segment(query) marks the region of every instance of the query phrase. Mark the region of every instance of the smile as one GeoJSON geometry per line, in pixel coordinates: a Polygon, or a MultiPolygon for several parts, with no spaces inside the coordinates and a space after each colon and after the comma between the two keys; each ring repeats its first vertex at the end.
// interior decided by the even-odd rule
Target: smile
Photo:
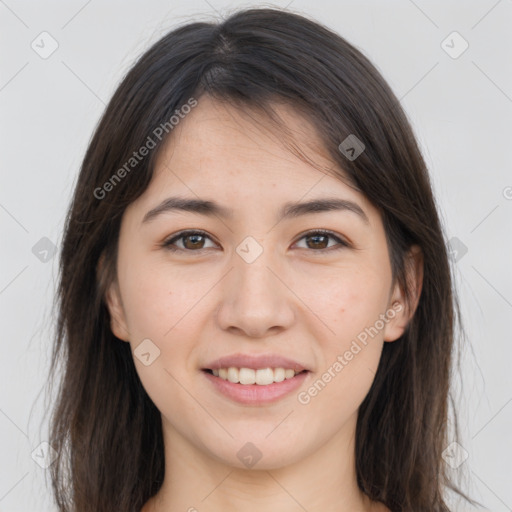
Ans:
{"type": "Polygon", "coordinates": [[[214,375],[232,383],[239,383],[243,385],[250,385],[254,384],[261,385],[267,385],[284,381],[286,379],[290,379],[300,372],[292,369],[278,368],[265,368],[259,369],[230,367],[228,368],[221,368],[211,370],[214,375]]]}
{"type": "Polygon", "coordinates": [[[213,387],[216,392],[236,402],[247,405],[262,405],[274,402],[290,394],[301,386],[310,371],[304,370],[296,373],[293,369],[275,368],[265,368],[256,370],[248,368],[241,368],[229,367],[216,370],[203,370],[203,373],[213,387]]]}

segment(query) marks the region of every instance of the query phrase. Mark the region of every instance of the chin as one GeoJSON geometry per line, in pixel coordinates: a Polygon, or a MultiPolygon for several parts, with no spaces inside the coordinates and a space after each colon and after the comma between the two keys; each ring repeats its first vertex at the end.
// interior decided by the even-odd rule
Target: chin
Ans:
{"type": "MultiPolygon", "coordinates": [[[[298,443],[292,439],[285,439],[277,435],[272,439],[273,434],[266,438],[265,437],[273,429],[269,429],[264,436],[260,435],[251,436],[246,433],[244,436],[234,434],[235,439],[231,439],[229,443],[219,449],[219,445],[213,440],[209,444],[211,457],[228,466],[241,469],[254,470],[273,470],[288,466],[297,462],[306,456],[306,450],[298,450],[298,443]]],[[[305,442],[302,437],[301,443],[305,442]]],[[[302,443],[301,448],[305,448],[302,443]]],[[[314,447],[310,450],[314,452],[314,447]]]]}

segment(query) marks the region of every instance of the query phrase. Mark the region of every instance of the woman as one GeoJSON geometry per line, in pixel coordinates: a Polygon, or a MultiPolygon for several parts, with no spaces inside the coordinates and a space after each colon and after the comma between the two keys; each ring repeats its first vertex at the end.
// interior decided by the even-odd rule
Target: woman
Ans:
{"type": "Polygon", "coordinates": [[[251,9],[237,12],[220,24],[192,23],[173,30],[150,48],[127,74],[108,105],[86,152],[67,220],[62,247],[58,331],[50,374],[61,357],[65,370],[51,424],[50,443],[59,454],[50,471],[58,510],[159,512],[179,510],[219,511],[223,510],[448,511],[446,488],[457,489],[448,477],[442,452],[454,438],[447,430],[449,380],[457,310],[446,247],[426,168],[409,124],[394,94],[373,65],[356,49],[332,31],[301,16],[274,9],[251,9]]]}

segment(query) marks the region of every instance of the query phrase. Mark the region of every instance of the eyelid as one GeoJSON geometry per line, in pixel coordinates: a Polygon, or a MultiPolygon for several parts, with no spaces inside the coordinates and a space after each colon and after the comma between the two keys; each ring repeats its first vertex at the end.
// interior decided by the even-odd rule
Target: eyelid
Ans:
{"type": "MultiPolygon", "coordinates": [[[[298,235],[297,240],[292,244],[294,245],[307,236],[312,236],[318,234],[322,234],[331,237],[337,241],[337,245],[324,249],[304,249],[310,252],[323,254],[343,248],[351,247],[351,245],[345,238],[330,230],[319,228],[315,229],[310,229],[298,235]]],[[[193,235],[195,234],[203,236],[217,243],[208,233],[200,229],[186,229],[170,236],[162,242],[161,247],[172,252],[177,252],[200,253],[208,248],[193,250],[184,249],[172,247],[172,244],[176,241],[189,235],[193,235]]]]}

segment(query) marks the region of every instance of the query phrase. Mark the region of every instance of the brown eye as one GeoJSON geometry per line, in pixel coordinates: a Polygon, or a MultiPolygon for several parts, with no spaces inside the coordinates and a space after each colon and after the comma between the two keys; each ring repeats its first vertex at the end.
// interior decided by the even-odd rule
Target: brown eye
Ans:
{"type": "Polygon", "coordinates": [[[190,235],[186,235],[181,238],[185,241],[183,245],[188,249],[192,249],[203,248],[202,246],[204,243],[204,239],[203,235],[194,234],[190,235]]]}
{"type": "Polygon", "coordinates": [[[317,230],[305,234],[300,240],[306,240],[306,249],[311,249],[315,251],[326,252],[326,251],[335,250],[345,247],[348,247],[348,244],[343,240],[329,231],[317,230]],[[328,247],[329,239],[334,240],[338,243],[333,246],[328,247]]]}
{"type": "Polygon", "coordinates": [[[311,241],[313,246],[309,248],[318,249],[325,249],[328,245],[328,239],[330,238],[329,235],[319,234],[315,234],[317,235],[307,235],[306,239],[311,241]]]}
{"type": "MultiPolygon", "coordinates": [[[[197,231],[184,231],[163,242],[162,247],[170,251],[177,252],[199,252],[210,247],[205,247],[206,240],[213,240],[205,232],[197,231]],[[176,242],[181,242],[181,245],[176,242]]],[[[323,230],[311,231],[302,236],[301,240],[306,240],[306,245],[305,249],[309,249],[315,252],[324,253],[333,250],[337,250],[345,247],[349,247],[349,244],[331,232],[323,230]],[[338,242],[333,245],[329,246],[330,239],[338,242]]]]}
{"type": "Polygon", "coordinates": [[[162,245],[163,247],[171,251],[182,251],[197,252],[209,247],[204,246],[206,240],[211,238],[201,231],[184,231],[166,241],[162,245]],[[181,241],[182,247],[176,245],[177,241],[181,241]]]}

